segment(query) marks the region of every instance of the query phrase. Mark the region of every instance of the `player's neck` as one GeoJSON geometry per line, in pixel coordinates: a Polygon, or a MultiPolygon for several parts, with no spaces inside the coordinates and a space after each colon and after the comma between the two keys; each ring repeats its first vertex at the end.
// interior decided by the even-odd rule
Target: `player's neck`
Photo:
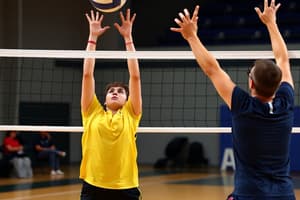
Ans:
{"type": "Polygon", "coordinates": [[[266,97],[253,93],[252,92],[251,96],[256,98],[260,100],[260,101],[264,103],[271,102],[272,102],[272,101],[274,97],[275,96],[267,97],[266,97]]]}
{"type": "Polygon", "coordinates": [[[250,92],[251,96],[256,98],[260,100],[260,101],[264,103],[271,102],[272,102],[272,101],[274,97],[274,95],[270,97],[265,97],[260,95],[256,93],[255,89],[254,89],[250,90],[250,92]]]}
{"type": "Polygon", "coordinates": [[[112,113],[112,115],[116,114],[118,112],[119,108],[115,109],[110,108],[106,107],[106,110],[112,113]]]}

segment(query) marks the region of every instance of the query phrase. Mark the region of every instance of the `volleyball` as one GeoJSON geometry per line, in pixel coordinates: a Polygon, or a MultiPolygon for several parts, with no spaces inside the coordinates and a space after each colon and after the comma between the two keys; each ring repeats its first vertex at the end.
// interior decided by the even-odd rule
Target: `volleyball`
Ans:
{"type": "Polygon", "coordinates": [[[93,7],[102,12],[111,13],[109,12],[114,12],[118,10],[123,7],[123,6],[126,2],[126,0],[89,0],[93,6],[93,7]]]}

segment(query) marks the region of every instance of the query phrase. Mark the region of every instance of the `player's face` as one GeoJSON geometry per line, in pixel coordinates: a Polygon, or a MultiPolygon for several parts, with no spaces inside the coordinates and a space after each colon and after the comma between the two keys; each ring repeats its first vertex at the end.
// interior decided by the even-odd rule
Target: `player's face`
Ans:
{"type": "Polygon", "coordinates": [[[122,87],[110,87],[106,95],[106,100],[105,102],[108,109],[113,110],[117,110],[121,108],[125,103],[127,99],[127,95],[125,89],[122,87]]]}

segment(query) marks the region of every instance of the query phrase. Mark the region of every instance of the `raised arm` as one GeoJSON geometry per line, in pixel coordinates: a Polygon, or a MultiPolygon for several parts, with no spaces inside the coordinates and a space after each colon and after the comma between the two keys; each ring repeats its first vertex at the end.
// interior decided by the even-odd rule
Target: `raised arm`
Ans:
{"type": "MultiPolygon", "coordinates": [[[[81,108],[83,112],[87,111],[88,107],[91,103],[95,92],[94,68],[95,66],[95,58],[86,58],[84,59],[83,70],[82,83],[81,104],[81,108]]],[[[86,17],[89,23],[89,29],[90,31],[86,49],[88,51],[95,51],[98,38],[101,35],[110,27],[108,26],[102,27],[103,15],[100,16],[99,12],[93,13],[95,12],[91,10],[90,15],[86,14],[86,17]]]]}
{"type": "MultiPolygon", "coordinates": [[[[138,60],[136,59],[128,59],[127,62],[128,66],[129,78],[129,93],[133,108],[136,115],[139,115],[142,111],[142,104],[141,85],[140,74],[138,60]]],[[[133,39],[132,34],[132,28],[136,15],[137,14],[130,15],[130,9],[127,9],[125,17],[121,11],[120,14],[121,26],[117,23],[113,24],[119,32],[123,37],[126,48],[127,51],[134,52],[135,48],[133,39]]]]}
{"type": "Polygon", "coordinates": [[[279,2],[276,6],[275,1],[276,0],[271,0],[271,2],[269,6],[268,4],[268,0],[264,0],[264,8],[263,12],[257,7],[255,7],[255,11],[256,11],[260,19],[266,26],[268,30],[274,55],[277,65],[281,68],[282,74],[282,81],[284,81],[290,83],[294,88],[294,85],[292,75],[290,69],[290,65],[287,47],[283,38],[280,32],[276,22],[276,14],[281,4],[279,2]]]}
{"type": "Polygon", "coordinates": [[[234,88],[235,84],[233,83],[231,79],[228,75],[220,66],[218,62],[215,58],[205,47],[200,40],[197,34],[198,26],[197,28],[199,6],[196,7],[191,18],[187,9],[184,9],[184,12],[179,13],[179,19],[175,17],[175,22],[178,24],[179,28],[171,28],[172,31],[181,33],[182,37],[188,42],[193,52],[200,67],[203,71],[211,80],[218,93],[229,107],[231,109],[231,100],[232,92],[234,88]]]}

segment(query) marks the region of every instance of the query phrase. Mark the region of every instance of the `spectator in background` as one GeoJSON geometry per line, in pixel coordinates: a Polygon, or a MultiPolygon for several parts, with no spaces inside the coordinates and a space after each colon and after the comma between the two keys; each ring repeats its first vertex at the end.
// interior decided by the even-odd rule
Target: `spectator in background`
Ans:
{"type": "Polygon", "coordinates": [[[24,147],[23,145],[17,137],[17,132],[15,131],[8,131],[3,141],[3,153],[4,159],[11,163],[13,166],[14,171],[12,175],[17,177],[20,178],[28,178],[32,177],[33,173],[32,174],[31,162],[30,158],[24,153],[24,147]]]}
{"type": "Polygon", "coordinates": [[[51,168],[51,170],[50,174],[53,175],[61,175],[65,174],[60,170],[60,157],[64,157],[66,156],[66,152],[56,149],[56,147],[53,141],[51,136],[48,132],[44,131],[40,132],[39,138],[35,145],[35,150],[37,151],[37,155],[38,159],[47,159],[49,160],[49,164],[51,168]]]}

